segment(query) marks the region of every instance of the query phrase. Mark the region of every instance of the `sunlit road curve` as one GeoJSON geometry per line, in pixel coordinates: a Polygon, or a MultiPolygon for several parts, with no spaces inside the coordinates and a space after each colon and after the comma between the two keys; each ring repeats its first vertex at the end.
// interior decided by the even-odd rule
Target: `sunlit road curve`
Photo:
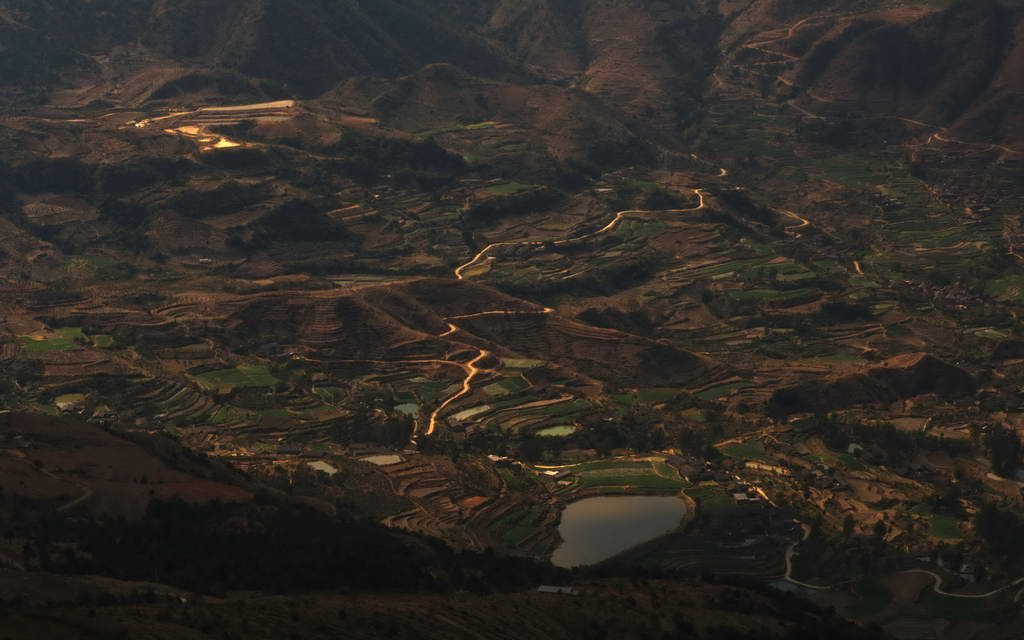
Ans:
{"type": "Polygon", "coordinates": [[[442,411],[451,404],[460,398],[468,394],[472,391],[472,380],[482,371],[486,371],[486,369],[481,369],[476,366],[477,363],[491,355],[491,352],[481,349],[478,355],[466,364],[467,377],[464,379],[462,389],[439,405],[431,414],[425,435],[429,436],[433,434],[436,429],[436,424],[439,416],[442,411]]]}
{"type": "Polygon", "coordinates": [[[511,242],[500,242],[489,244],[476,254],[471,260],[455,269],[454,274],[457,279],[465,279],[465,271],[474,266],[489,256],[490,251],[500,246],[543,246],[548,243],[557,246],[563,246],[575,242],[588,239],[608,232],[614,229],[625,219],[631,216],[659,213],[689,213],[706,208],[705,195],[700,189],[691,189],[699,198],[699,203],[697,207],[686,209],[648,210],[627,210],[618,212],[610,222],[600,229],[594,232],[573,238],[550,241],[535,240],[511,242]]]}

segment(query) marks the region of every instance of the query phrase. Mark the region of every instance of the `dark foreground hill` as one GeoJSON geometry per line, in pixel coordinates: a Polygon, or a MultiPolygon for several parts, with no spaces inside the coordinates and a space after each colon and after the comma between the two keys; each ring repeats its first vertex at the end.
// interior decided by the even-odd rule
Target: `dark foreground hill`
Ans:
{"type": "Polygon", "coordinates": [[[69,420],[19,414],[5,417],[2,435],[19,449],[32,450],[36,462],[15,460],[5,465],[0,505],[3,539],[0,574],[0,622],[3,638],[265,638],[571,638],[612,633],[621,638],[800,638],[825,630],[835,639],[876,637],[794,597],[740,583],[713,584],[691,578],[668,582],[605,574],[595,582],[565,570],[527,560],[453,551],[440,542],[387,530],[351,508],[316,505],[267,488],[217,462],[184,451],[173,442],[139,434],[130,436],[69,420]],[[126,517],[95,509],[93,491],[110,494],[114,487],[161,487],[162,498],[151,494],[145,511],[126,517]],[[87,493],[79,502],[57,502],[33,489],[47,480],[74,484],[87,493]],[[576,584],[579,596],[537,593],[538,584],[576,584]],[[92,466],[74,457],[83,450],[98,461],[120,459],[115,467],[92,466]],[[166,491],[167,475],[175,475],[190,503],[166,491]],[[194,487],[203,481],[220,489],[203,500],[195,495],[194,487]]]}

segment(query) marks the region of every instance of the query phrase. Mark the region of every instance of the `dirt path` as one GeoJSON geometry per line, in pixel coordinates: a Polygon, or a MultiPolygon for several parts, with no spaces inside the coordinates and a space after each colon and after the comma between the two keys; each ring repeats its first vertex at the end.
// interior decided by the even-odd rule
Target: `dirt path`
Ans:
{"type": "Polygon", "coordinates": [[[785,210],[779,210],[784,214],[798,221],[798,224],[788,226],[784,227],[785,232],[797,238],[801,237],[803,234],[797,232],[796,230],[805,228],[811,225],[810,221],[791,211],[785,210]]]}
{"type": "MultiPolygon", "coordinates": [[[[494,259],[489,254],[495,248],[506,246],[525,246],[540,247],[550,243],[556,246],[563,246],[571,243],[589,239],[608,232],[616,228],[626,218],[636,215],[646,215],[658,213],[690,213],[704,209],[706,206],[704,193],[699,189],[691,189],[699,197],[699,203],[697,207],[686,209],[654,210],[627,210],[618,212],[609,223],[597,231],[574,238],[550,241],[534,240],[526,241],[498,242],[487,245],[467,262],[454,270],[454,274],[457,279],[465,279],[465,271],[487,258],[494,259]]],[[[726,171],[723,175],[728,175],[726,171]]]]}
{"type": "Polygon", "coordinates": [[[424,435],[429,436],[433,434],[436,429],[436,425],[439,414],[447,407],[460,398],[468,394],[472,391],[472,381],[480,372],[488,370],[479,368],[475,365],[482,360],[490,356],[491,352],[481,349],[478,355],[464,366],[467,374],[461,390],[438,406],[431,414],[426,431],[424,435]]]}
{"type": "Polygon", "coordinates": [[[48,470],[44,468],[39,470],[44,474],[53,479],[63,482],[69,482],[84,492],[80,496],[57,508],[55,512],[63,512],[71,509],[89,499],[94,495],[94,491],[90,488],[74,480],[59,477],[48,470]]]}
{"type": "Polygon", "coordinates": [[[800,543],[805,541],[809,538],[811,531],[811,527],[805,524],[800,524],[804,532],[802,539],[791,543],[787,548],[785,555],[785,560],[786,570],[783,579],[788,582],[806,588],[820,591],[829,590],[833,587],[825,586],[813,585],[796,580],[792,576],[793,565],[792,558],[797,555],[796,548],[800,543]]]}
{"type": "MultiPolygon", "coordinates": [[[[923,569],[910,569],[903,573],[919,573],[931,576],[935,581],[933,587],[935,592],[941,595],[958,598],[975,599],[981,599],[993,596],[1024,583],[1024,577],[1017,579],[1009,584],[986,593],[980,594],[958,594],[949,592],[942,589],[943,579],[941,576],[931,571],[923,569]]],[[[1023,591],[1017,594],[1016,598],[1020,598],[1023,591]]]]}

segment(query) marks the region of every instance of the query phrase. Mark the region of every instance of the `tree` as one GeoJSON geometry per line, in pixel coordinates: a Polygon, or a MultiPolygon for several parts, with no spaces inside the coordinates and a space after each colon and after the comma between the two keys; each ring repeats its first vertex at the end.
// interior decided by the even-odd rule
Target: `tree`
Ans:
{"type": "Polygon", "coordinates": [[[1021,462],[1022,444],[1019,436],[1016,431],[997,424],[991,426],[985,440],[994,474],[1006,477],[1012,476],[1021,462]]]}

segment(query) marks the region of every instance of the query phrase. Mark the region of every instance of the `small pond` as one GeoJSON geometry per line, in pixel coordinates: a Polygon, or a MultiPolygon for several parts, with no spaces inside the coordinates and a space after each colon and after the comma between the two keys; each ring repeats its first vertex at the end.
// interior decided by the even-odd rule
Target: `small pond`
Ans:
{"type": "Polygon", "coordinates": [[[686,504],[677,497],[627,496],[586,498],[569,504],[562,513],[559,532],[564,542],[553,553],[551,562],[557,566],[566,567],[595,564],[639,544],[653,539],[677,528],[686,513],[686,504]]]}

